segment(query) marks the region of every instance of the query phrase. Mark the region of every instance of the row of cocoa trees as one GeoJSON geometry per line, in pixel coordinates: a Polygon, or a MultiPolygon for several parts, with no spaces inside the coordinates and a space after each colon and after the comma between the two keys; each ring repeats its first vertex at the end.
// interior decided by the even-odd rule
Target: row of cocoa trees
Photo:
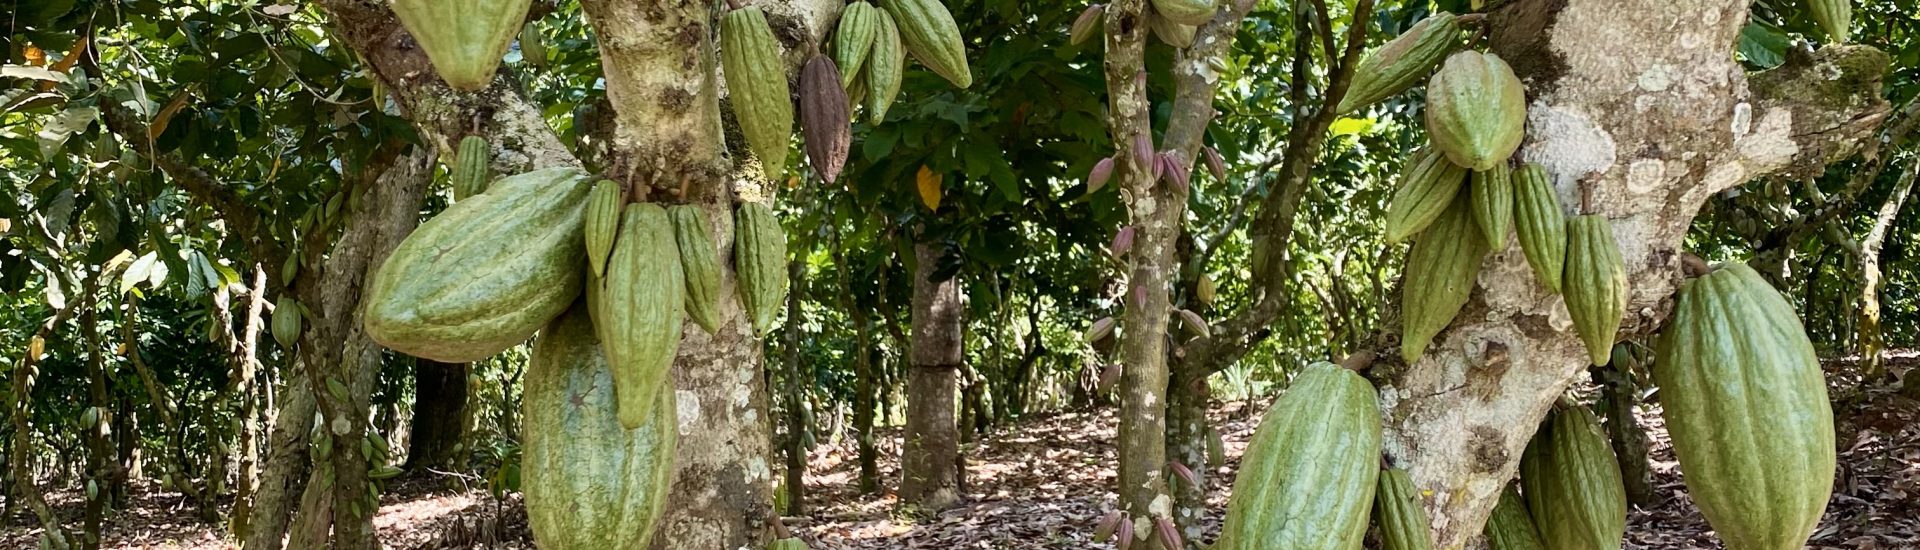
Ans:
{"type": "MultiPolygon", "coordinates": [[[[384,350],[479,365],[503,437],[524,449],[492,472],[519,471],[537,541],[553,547],[641,546],[736,548],[783,536],[772,503],[803,511],[805,454],[825,436],[853,434],[865,483],[878,487],[876,427],[903,421],[902,500],[932,510],[965,498],[961,443],[979,429],[1053,407],[1119,403],[1120,531],[1151,545],[1198,545],[1206,510],[1196,467],[1208,463],[1206,408],[1221,373],[1248,359],[1290,365],[1400,348],[1338,383],[1380,393],[1373,451],[1405,469],[1387,494],[1466,496],[1417,499],[1441,546],[1476,538],[1550,406],[1582,368],[1666,324],[1687,253],[1733,261],[1744,247],[1778,251],[1762,271],[1783,291],[1834,285],[1794,275],[1807,242],[1861,233],[1859,264],[1873,270],[1912,178],[1880,171],[1903,151],[1910,113],[1889,118],[1879,88],[1887,58],[1868,46],[1736,46],[1755,72],[1728,59],[1749,10],[1694,2],[1658,10],[1450,6],[1461,18],[1415,6],[1137,0],[1037,15],[990,3],[897,0],[646,7],[588,0],[577,7],[511,2],[474,12],[436,1],[219,10],[151,1],[95,27],[94,10],[39,14],[34,34],[10,38],[8,115],[34,124],[36,140],[8,149],[20,200],[6,205],[7,279],[47,299],[11,302],[24,352],[13,364],[12,484],[47,529],[49,544],[99,545],[99,527],[141,460],[109,460],[133,433],[160,433],[169,482],[213,515],[230,467],[240,488],[229,517],[246,547],[371,547],[379,479],[394,475],[388,367],[412,363],[384,350]],[[1819,212],[1768,218],[1773,230],[1715,234],[1717,249],[1680,249],[1702,205],[1753,178],[1814,178],[1834,159],[1863,166],[1819,212]],[[185,377],[142,357],[166,329],[141,325],[135,297],[163,289],[224,360],[185,377]],[[1396,97],[1460,48],[1490,60],[1454,92],[1456,124],[1503,123],[1450,134],[1407,113],[1435,114],[1436,93],[1396,97]],[[51,453],[86,456],[84,528],[70,538],[28,466],[51,453]],[[1626,28],[1652,36],[1674,19],[1719,21],[1677,47],[1651,38],[1606,63],[1563,52],[1551,37],[1626,28]],[[85,409],[56,405],[78,386],[48,385],[39,360],[62,357],[86,376],[85,409]],[[586,487],[613,478],[633,485],[599,514],[559,513],[555,503],[608,495],[586,487]],[[1583,213],[1557,269],[1542,212],[1583,213]],[[131,336],[123,351],[60,344],[100,332],[99,313],[131,336]],[[1819,103],[1801,93],[1834,69],[1854,83],[1819,103]],[[1890,205],[1858,231],[1844,205],[1875,199],[1890,205]],[[1411,186],[1393,176],[1426,133],[1443,152],[1408,161],[1411,186]],[[1079,327],[1107,315],[1111,335],[1083,350],[1079,327]],[[788,463],[784,495],[764,467],[779,446],[788,463]],[[537,333],[528,363],[495,357],[537,333]],[[195,44],[166,58],[137,39],[195,44]],[[1404,263],[1386,242],[1408,236],[1417,244],[1404,263]],[[1613,103],[1618,89],[1636,89],[1645,106],[1613,103]],[[49,419],[88,427],[78,437],[50,428],[49,419]],[[202,444],[191,426],[228,425],[202,444]],[[189,391],[216,406],[178,406],[189,391]],[[194,25],[152,25],[182,12],[194,25]],[[1504,94],[1481,106],[1493,76],[1504,94]],[[318,32],[348,48],[320,48],[318,32]]],[[[1756,207],[1722,197],[1708,222],[1756,207]]],[[[1803,32],[1815,28],[1788,11],[1759,13],[1803,32]]],[[[1300,396],[1334,384],[1307,373],[1300,396]]],[[[1308,418],[1277,406],[1276,423],[1308,418]]]]}

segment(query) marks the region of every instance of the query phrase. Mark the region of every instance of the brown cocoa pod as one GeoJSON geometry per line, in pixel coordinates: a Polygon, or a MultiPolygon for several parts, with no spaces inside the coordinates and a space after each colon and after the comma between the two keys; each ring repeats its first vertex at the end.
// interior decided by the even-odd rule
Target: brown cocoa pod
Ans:
{"type": "Polygon", "coordinates": [[[823,181],[830,184],[836,182],[848,155],[851,139],[849,100],[845,90],[841,87],[839,71],[832,60],[823,55],[816,55],[804,66],[801,77],[801,98],[800,113],[806,152],[810,163],[823,181]]]}

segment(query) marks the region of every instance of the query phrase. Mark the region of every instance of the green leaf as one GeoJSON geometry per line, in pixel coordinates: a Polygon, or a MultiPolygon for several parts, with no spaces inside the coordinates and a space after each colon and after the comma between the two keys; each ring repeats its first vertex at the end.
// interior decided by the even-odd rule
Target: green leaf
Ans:
{"type": "Polygon", "coordinates": [[[1785,52],[1791,41],[1785,33],[1779,29],[1759,22],[1749,22],[1741,31],[1737,48],[1738,53],[1748,62],[1762,68],[1773,68],[1783,63],[1785,52]]]}
{"type": "Polygon", "coordinates": [[[98,109],[91,107],[71,107],[50,119],[37,135],[43,158],[53,158],[61,147],[71,135],[83,130],[98,117],[98,109]]]}

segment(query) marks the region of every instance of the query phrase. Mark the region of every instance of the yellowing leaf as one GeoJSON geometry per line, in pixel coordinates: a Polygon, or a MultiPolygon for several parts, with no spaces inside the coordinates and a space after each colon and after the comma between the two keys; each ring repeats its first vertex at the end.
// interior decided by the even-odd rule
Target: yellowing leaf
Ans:
{"type": "Polygon", "coordinates": [[[1341,118],[1331,123],[1329,130],[1335,136],[1358,135],[1370,133],[1376,123],[1371,118],[1341,118]]]}
{"type": "Polygon", "coordinates": [[[942,199],[942,185],[943,175],[931,171],[928,167],[923,165],[918,172],[916,178],[917,187],[922,201],[930,211],[937,211],[942,199]]]}

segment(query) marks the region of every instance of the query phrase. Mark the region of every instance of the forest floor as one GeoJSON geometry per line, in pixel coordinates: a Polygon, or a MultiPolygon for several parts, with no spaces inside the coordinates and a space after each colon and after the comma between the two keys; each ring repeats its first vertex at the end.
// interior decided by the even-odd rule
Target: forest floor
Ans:
{"type": "MultiPolygon", "coordinates": [[[[1089,541],[1094,523],[1114,502],[1113,410],[1061,413],[996,430],[967,447],[966,505],[927,517],[901,513],[888,485],[877,495],[860,495],[851,440],[830,441],[813,452],[807,483],[809,514],[785,522],[815,549],[1067,549],[1112,548],[1089,541]]],[[[1920,548],[1920,403],[1884,387],[1856,395],[1836,395],[1840,441],[1852,443],[1842,452],[1834,496],[1810,548],[1862,550],[1920,548]]],[[[376,525],[384,542],[391,548],[532,548],[520,498],[492,499],[479,479],[430,474],[405,478],[386,491],[376,525]]],[[[1641,408],[1638,417],[1653,438],[1652,463],[1657,491],[1656,505],[1631,510],[1627,549],[1683,550],[1719,548],[1709,526],[1688,501],[1656,406],[1641,408]]],[[[107,548],[200,549],[229,548],[220,526],[196,522],[194,508],[174,493],[144,492],[111,521],[105,535],[107,548]]],[[[1201,472],[1210,490],[1209,532],[1217,531],[1235,466],[1267,403],[1226,403],[1213,413],[1232,459],[1221,469],[1201,472]]],[[[32,548],[40,532],[32,516],[18,511],[0,528],[0,548],[32,548]]],[[[887,433],[880,463],[881,480],[898,478],[898,432],[887,433]]],[[[71,522],[81,514],[81,501],[75,493],[56,493],[51,500],[71,522]]],[[[1833,380],[1845,388],[1851,381],[1833,380]]]]}

